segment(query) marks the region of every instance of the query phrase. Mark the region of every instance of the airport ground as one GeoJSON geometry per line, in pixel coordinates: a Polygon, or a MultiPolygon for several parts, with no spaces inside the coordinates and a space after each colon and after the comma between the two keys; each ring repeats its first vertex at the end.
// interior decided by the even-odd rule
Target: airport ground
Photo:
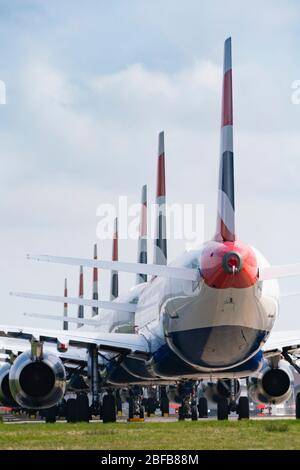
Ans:
{"type": "Polygon", "coordinates": [[[262,418],[262,419],[218,421],[211,419],[194,422],[190,421],[180,422],[173,420],[154,422],[150,419],[142,423],[129,423],[123,420],[112,424],[105,424],[97,422],[75,424],[65,423],[45,424],[34,422],[25,424],[15,423],[0,423],[0,449],[22,450],[26,449],[35,450],[42,449],[57,450],[69,450],[73,449],[88,450],[125,450],[203,450],[208,449],[225,450],[257,449],[276,450],[289,450],[300,449],[300,421],[293,419],[262,418]]]}

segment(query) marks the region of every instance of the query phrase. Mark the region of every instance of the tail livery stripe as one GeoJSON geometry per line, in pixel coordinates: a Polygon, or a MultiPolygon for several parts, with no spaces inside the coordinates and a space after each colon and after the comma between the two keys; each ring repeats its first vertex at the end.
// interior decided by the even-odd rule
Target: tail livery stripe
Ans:
{"type": "Polygon", "coordinates": [[[232,86],[232,68],[231,45],[231,37],[225,41],[224,52],[224,69],[223,84],[221,128],[220,170],[219,179],[218,204],[217,231],[216,238],[221,241],[235,241],[235,211],[234,188],[234,165],[233,142],[233,109],[232,86]]]}

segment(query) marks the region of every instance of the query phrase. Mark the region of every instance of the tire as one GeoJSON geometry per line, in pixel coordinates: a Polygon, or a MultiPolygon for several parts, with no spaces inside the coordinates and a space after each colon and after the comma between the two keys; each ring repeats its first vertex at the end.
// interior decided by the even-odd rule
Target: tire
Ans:
{"type": "Polygon", "coordinates": [[[45,410],[44,411],[43,416],[44,414],[45,422],[48,423],[55,423],[56,421],[57,410],[57,406],[56,406],[49,408],[45,410]]]}
{"type": "Polygon", "coordinates": [[[67,422],[72,423],[76,423],[78,420],[78,410],[77,401],[75,398],[71,398],[67,400],[66,411],[66,416],[67,422]]]}
{"type": "Polygon", "coordinates": [[[296,398],[296,404],[295,402],[296,406],[296,419],[300,419],[300,393],[297,393],[296,398]]]}
{"type": "Polygon", "coordinates": [[[208,416],[208,406],[207,399],[204,397],[200,397],[198,403],[198,410],[199,418],[207,418],[208,416]]]}
{"type": "Polygon", "coordinates": [[[185,408],[184,406],[180,406],[178,410],[178,420],[180,421],[184,421],[185,419],[185,408]]]}
{"type": "Polygon", "coordinates": [[[196,421],[198,420],[198,416],[197,409],[196,405],[193,405],[191,408],[191,417],[192,421],[196,421]]]}
{"type": "Polygon", "coordinates": [[[228,420],[228,411],[229,413],[228,407],[228,403],[226,398],[222,398],[218,401],[217,410],[217,416],[218,420],[228,420]]]}
{"type": "Polygon", "coordinates": [[[240,397],[238,405],[238,410],[237,408],[238,414],[238,418],[239,420],[244,419],[249,419],[249,401],[248,397],[240,397]]]}
{"type": "Polygon", "coordinates": [[[109,394],[104,396],[102,404],[102,417],[103,423],[107,423],[116,422],[116,406],[115,397],[111,394],[109,394]]]}
{"type": "Polygon", "coordinates": [[[144,406],[140,406],[139,418],[140,417],[142,419],[144,419],[145,415],[145,410],[144,406]]]}
{"type": "Polygon", "coordinates": [[[128,404],[129,405],[128,412],[128,419],[133,419],[134,417],[134,402],[132,398],[130,398],[128,404]]]}
{"type": "Polygon", "coordinates": [[[147,399],[147,416],[149,417],[152,415],[150,414],[155,414],[156,409],[157,405],[156,399],[152,397],[151,397],[147,399]]]}
{"type": "Polygon", "coordinates": [[[163,416],[166,414],[169,414],[169,400],[167,396],[162,396],[160,404],[162,417],[163,416]]]}
{"type": "Polygon", "coordinates": [[[79,422],[89,422],[90,414],[89,404],[89,400],[87,395],[86,393],[82,393],[78,395],[77,399],[78,419],[79,422]]]}

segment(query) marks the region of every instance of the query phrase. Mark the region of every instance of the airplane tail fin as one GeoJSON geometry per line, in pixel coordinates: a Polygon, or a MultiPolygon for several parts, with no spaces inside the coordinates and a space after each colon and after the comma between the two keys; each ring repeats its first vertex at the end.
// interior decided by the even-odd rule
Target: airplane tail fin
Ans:
{"type": "MultiPolygon", "coordinates": [[[[84,294],[83,289],[84,291],[83,282],[83,267],[81,264],[80,268],[79,283],[79,299],[82,299],[84,294]]],[[[78,318],[84,318],[84,307],[83,305],[79,305],[78,308],[78,318]]],[[[78,323],[78,327],[83,325],[79,324],[78,323]]]]}
{"type": "MultiPolygon", "coordinates": [[[[94,300],[98,300],[99,295],[98,294],[98,269],[99,268],[95,267],[93,269],[93,298],[94,300]]],[[[97,252],[97,244],[95,244],[94,247],[94,254],[93,259],[96,260],[98,259],[97,252]]],[[[94,316],[98,315],[98,307],[92,307],[92,316],[94,316]]]]}
{"type": "MultiPolygon", "coordinates": [[[[68,321],[66,321],[66,319],[68,316],[68,303],[65,302],[64,304],[63,311],[63,315],[64,319],[63,324],[63,330],[68,330],[68,321]]],[[[67,283],[67,279],[65,279],[64,284],[64,297],[67,297],[68,295],[67,283]]]]}
{"type": "MultiPolygon", "coordinates": [[[[119,286],[118,271],[114,270],[111,273],[111,286],[110,299],[111,301],[118,297],[119,293],[119,286]]],[[[113,243],[112,250],[112,261],[118,261],[118,218],[115,218],[114,225],[113,243]]]]}
{"type": "Polygon", "coordinates": [[[167,265],[167,250],[166,227],[166,215],[165,211],[166,197],[165,168],[165,157],[164,136],[164,132],[159,133],[158,153],[157,176],[156,199],[157,210],[156,221],[156,229],[154,245],[154,257],[153,264],[167,265]]]}
{"type": "MultiPolygon", "coordinates": [[[[147,264],[147,184],[142,187],[141,201],[140,224],[139,231],[138,248],[137,259],[137,263],[147,264]]],[[[137,274],[136,279],[136,283],[139,284],[147,281],[147,274],[137,274]]]]}
{"type": "Polygon", "coordinates": [[[231,43],[231,37],[225,40],[224,49],[224,70],[223,81],[222,104],[221,128],[220,163],[219,183],[218,190],[218,208],[217,223],[216,240],[223,241],[235,241],[235,211],[234,188],[234,164],[233,141],[233,108],[232,85],[232,66],[231,43]]]}

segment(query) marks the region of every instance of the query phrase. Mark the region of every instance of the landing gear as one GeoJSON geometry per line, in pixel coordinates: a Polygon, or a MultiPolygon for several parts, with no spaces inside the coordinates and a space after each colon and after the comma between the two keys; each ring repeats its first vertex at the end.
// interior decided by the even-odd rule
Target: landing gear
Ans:
{"type": "Polygon", "coordinates": [[[221,398],[218,400],[217,407],[217,416],[218,420],[228,420],[228,415],[229,411],[228,402],[227,398],[221,398]]]}
{"type": "Polygon", "coordinates": [[[128,420],[132,420],[137,418],[143,420],[145,415],[145,408],[143,404],[144,403],[142,395],[142,392],[140,387],[132,387],[134,388],[130,389],[130,394],[128,403],[129,405],[128,420]]]}
{"type": "Polygon", "coordinates": [[[160,387],[160,403],[161,415],[164,416],[168,416],[169,414],[169,400],[166,392],[166,388],[164,387],[160,387]]]}
{"type": "Polygon", "coordinates": [[[114,396],[111,390],[108,394],[103,397],[102,408],[102,414],[101,412],[103,423],[116,422],[116,401],[114,396]]]}
{"type": "Polygon", "coordinates": [[[155,397],[150,397],[147,399],[146,408],[147,412],[147,416],[150,417],[152,415],[154,415],[157,407],[157,401],[155,397]]]}
{"type": "Polygon", "coordinates": [[[78,420],[78,413],[77,400],[74,398],[70,398],[67,400],[66,409],[66,418],[68,423],[76,423],[78,420]]]}
{"type": "Polygon", "coordinates": [[[297,393],[296,398],[296,404],[295,402],[296,406],[296,419],[300,419],[300,393],[297,393]]]}
{"type": "Polygon", "coordinates": [[[196,404],[192,404],[191,411],[191,417],[192,421],[197,421],[198,419],[197,407],[196,404]]]}
{"type": "Polygon", "coordinates": [[[88,397],[86,393],[82,392],[77,397],[77,401],[78,421],[81,422],[89,422],[90,416],[89,401],[88,397]]]}
{"type": "Polygon", "coordinates": [[[198,410],[199,418],[207,418],[208,416],[208,406],[207,399],[204,397],[200,397],[198,401],[198,410]]]}
{"type": "Polygon", "coordinates": [[[244,397],[240,397],[237,409],[238,414],[238,418],[239,420],[244,419],[249,419],[249,401],[248,397],[242,396],[244,397]]]}
{"type": "Polygon", "coordinates": [[[57,406],[53,406],[53,407],[46,409],[43,411],[43,415],[46,423],[55,423],[56,421],[57,410],[57,406]]]}

